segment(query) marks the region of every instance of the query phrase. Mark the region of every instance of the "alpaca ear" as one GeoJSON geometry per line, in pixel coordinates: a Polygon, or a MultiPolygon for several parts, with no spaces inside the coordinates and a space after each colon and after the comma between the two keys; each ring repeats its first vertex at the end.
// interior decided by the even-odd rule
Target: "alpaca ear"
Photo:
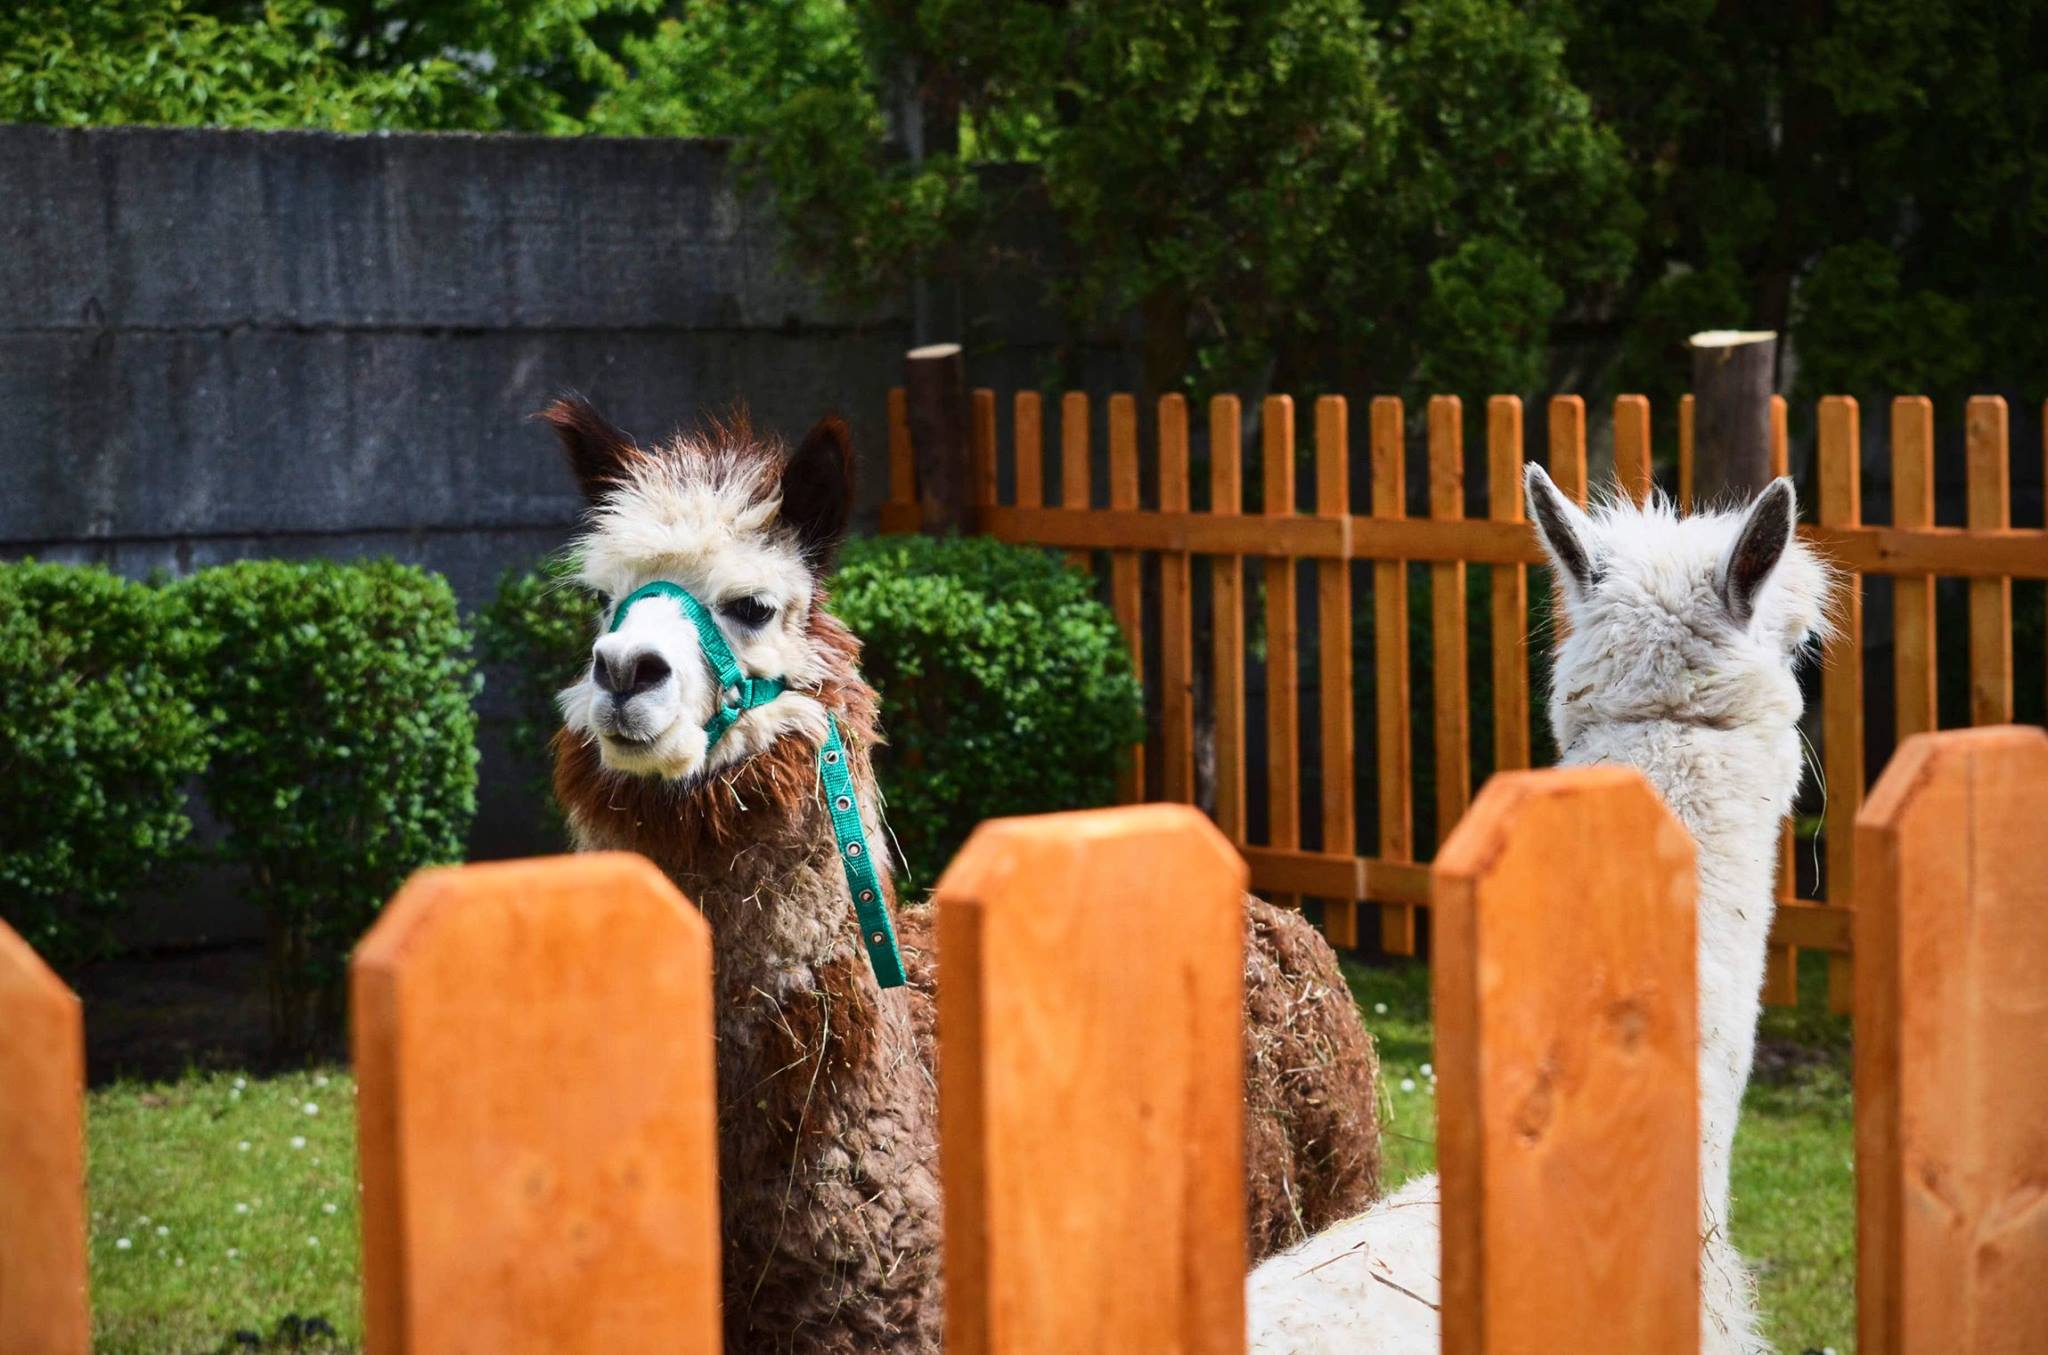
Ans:
{"type": "Polygon", "coordinates": [[[626,479],[625,467],[638,451],[629,437],[602,417],[588,401],[579,396],[559,398],[535,416],[551,425],[561,442],[586,501],[593,506],[626,479]]]}
{"type": "Polygon", "coordinates": [[[1525,468],[1525,494],[1530,517],[1559,575],[1580,592],[1589,590],[1599,579],[1592,548],[1592,525],[1588,515],[1558,489],[1540,464],[1530,461],[1525,468]]]}
{"type": "Polygon", "coordinates": [[[1797,515],[1796,495],[1790,478],[1780,477],[1767,486],[1751,505],[1721,571],[1722,598],[1736,627],[1746,627],[1754,612],[1754,600],[1783,557],[1795,531],[1797,515]]]}
{"type": "Polygon", "coordinates": [[[810,431],[789,460],[782,479],[781,520],[795,530],[806,561],[820,573],[828,566],[846,531],[853,500],[853,454],[848,427],[838,416],[827,416],[810,431]]]}

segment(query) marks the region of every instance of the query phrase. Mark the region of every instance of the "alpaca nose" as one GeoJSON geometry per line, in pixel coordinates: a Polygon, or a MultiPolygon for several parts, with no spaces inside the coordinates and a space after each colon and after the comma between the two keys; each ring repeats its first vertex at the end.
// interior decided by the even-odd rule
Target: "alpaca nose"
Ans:
{"type": "Polygon", "coordinates": [[[592,677],[597,687],[611,695],[616,702],[623,703],[658,686],[668,678],[671,672],[669,664],[655,652],[645,649],[622,654],[600,652],[593,658],[592,677]]]}

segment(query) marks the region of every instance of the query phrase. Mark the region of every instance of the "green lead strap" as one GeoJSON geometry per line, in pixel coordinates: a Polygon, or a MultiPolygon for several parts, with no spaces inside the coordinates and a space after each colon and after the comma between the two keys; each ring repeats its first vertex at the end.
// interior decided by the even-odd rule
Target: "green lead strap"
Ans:
{"type": "Polygon", "coordinates": [[[826,793],[838,851],[860,925],[861,938],[881,988],[903,986],[906,980],[898,945],[873,858],[860,817],[845,750],[835,721],[828,716],[826,739],[820,749],[820,776],[826,793]]]}
{"type": "MultiPolygon", "coordinates": [[[[857,804],[845,749],[835,720],[827,716],[827,737],[819,752],[819,774],[827,799],[837,850],[860,925],[861,939],[882,988],[902,986],[906,981],[898,946],[857,804]]],[[[706,607],[684,588],[666,580],[656,580],[632,592],[617,606],[609,631],[617,631],[633,604],[649,596],[665,596],[675,600],[698,634],[701,649],[714,670],[719,686],[719,707],[705,727],[708,748],[714,746],[744,712],[766,704],[787,689],[782,678],[752,679],[745,677],[727,641],[706,607]]]]}

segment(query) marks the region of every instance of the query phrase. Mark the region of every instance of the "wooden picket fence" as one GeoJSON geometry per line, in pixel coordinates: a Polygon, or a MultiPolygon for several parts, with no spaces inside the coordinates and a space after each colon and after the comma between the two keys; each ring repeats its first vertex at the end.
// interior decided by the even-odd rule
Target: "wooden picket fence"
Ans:
{"type": "MultiPolygon", "coordinates": [[[[371,1355],[615,1355],[718,1351],[720,1303],[711,944],[705,920],[641,858],[595,855],[423,871],[403,889],[356,954],[352,974],[367,1349],[371,1355]]],[[[948,1349],[958,1355],[1233,1355],[1244,1347],[1241,1106],[1242,860],[1216,829],[1187,807],[1154,805],[988,823],[972,839],[937,888],[948,1349]]],[[[1693,845],[1646,784],[1628,768],[1503,773],[1489,781],[1433,865],[1444,1351],[1456,1355],[1565,1350],[1695,1351],[1698,1334],[1698,1152],[1693,845]]],[[[1861,1350],[1867,1355],[1975,1355],[2048,1349],[2048,1241],[2040,1179],[2048,1137],[2048,734],[2012,727],[1918,736],[1904,746],[1860,815],[1856,1085],[1861,1350]]],[[[0,1355],[83,1355],[89,1345],[83,1157],[83,1026],[79,1003],[16,935],[0,929],[0,1355]]]]}
{"type": "MultiPolygon", "coordinates": [[[[1139,408],[1130,395],[1107,401],[1107,496],[1092,488],[1094,415],[1087,395],[1071,391],[1059,402],[1058,503],[1047,501],[1044,411],[1037,391],[1014,394],[1007,453],[999,436],[996,392],[972,392],[969,483],[978,529],[1001,540],[1069,549],[1077,563],[1104,562],[1108,595],[1142,677],[1148,621],[1158,634],[1156,748],[1137,750],[1119,798],[1195,801],[1195,665],[1207,662],[1214,727],[1214,819],[1250,862],[1253,889],[1279,899],[1316,896],[1332,943],[1358,945],[1360,903],[1377,904],[1381,948],[1394,955],[1415,953],[1417,909],[1428,904],[1428,869],[1415,850],[1408,567],[1429,568],[1435,815],[1441,842],[1468,808],[1473,775],[1466,618],[1468,568],[1490,569],[1491,709],[1497,771],[1531,765],[1527,568],[1545,561],[1523,515],[1524,412],[1519,397],[1495,396],[1486,404],[1487,518],[1468,519],[1462,402],[1434,396],[1426,410],[1430,516],[1406,516],[1406,411],[1398,398],[1370,402],[1370,510],[1353,511],[1348,402],[1332,395],[1314,403],[1314,506],[1298,506],[1295,402],[1271,395],[1260,408],[1262,511],[1243,513],[1245,479],[1253,473],[1237,396],[1210,400],[1208,505],[1193,507],[1188,402],[1177,394],[1159,400],[1154,425],[1155,507],[1142,507],[1139,408]],[[1352,561],[1371,562],[1375,707],[1363,758],[1351,700],[1319,701],[1320,848],[1304,850],[1298,564],[1313,560],[1320,693],[1353,692],[1352,561]],[[1246,680],[1247,559],[1262,561],[1267,833],[1254,842],[1247,817],[1246,680]],[[1209,573],[1211,653],[1194,653],[1193,570],[1200,559],[1209,573]],[[1363,777],[1377,786],[1377,842],[1360,850],[1356,795],[1363,777]],[[1145,616],[1141,560],[1156,555],[1160,582],[1155,616],[1145,616]],[[1144,782],[1148,751],[1160,784],[1144,782]]],[[[1830,396],[1817,406],[1818,520],[1800,529],[1844,570],[1838,633],[1822,657],[1825,889],[1819,899],[1798,898],[1787,824],[1766,1000],[1794,1004],[1798,949],[1828,952],[1831,1002],[1846,1011],[1854,988],[1849,953],[1857,870],[1851,828],[1869,780],[1864,754],[1862,593],[1867,576],[1894,577],[1896,738],[1936,728],[1935,578],[1969,578],[1970,724],[1983,726],[2013,719],[2012,579],[2048,579],[2048,530],[2011,527],[2007,406],[2001,397],[1977,397],[1967,404],[1968,526],[1934,525],[1934,410],[1924,396],[1895,399],[1889,419],[1896,519],[1889,526],[1865,523],[1861,509],[1859,412],[1856,400],[1830,396]]],[[[1549,401],[1545,462],[1559,488],[1584,503],[1588,492],[1585,404],[1576,395],[1549,401]]],[[[1653,490],[1650,402],[1632,394],[1614,401],[1614,455],[1619,486],[1639,501],[1653,490]]],[[[889,392],[890,480],[883,530],[917,531],[922,515],[903,389],[889,392]]],[[[1694,412],[1688,395],[1679,407],[1677,498],[1691,508],[1694,412]]],[[[1772,411],[1775,471],[1788,467],[1787,405],[1777,396],[1772,411]]]]}

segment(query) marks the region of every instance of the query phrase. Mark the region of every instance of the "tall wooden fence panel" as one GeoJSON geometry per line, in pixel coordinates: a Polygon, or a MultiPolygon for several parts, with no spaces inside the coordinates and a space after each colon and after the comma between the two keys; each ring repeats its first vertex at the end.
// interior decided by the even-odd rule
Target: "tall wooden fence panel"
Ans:
{"type": "Polygon", "coordinates": [[[2048,1348],[2048,927],[2048,732],[2009,726],[1914,736],[1901,746],[1858,819],[1856,1100],[1859,1215],[1859,1349],[1866,1355],[2014,1355],[2048,1348]]]}
{"type": "Polygon", "coordinates": [[[1243,1348],[1244,1217],[1242,1075],[1243,865],[1215,827],[1185,807],[1147,806],[984,823],[937,886],[942,1157],[946,1198],[947,1348],[954,1355],[1151,1351],[1228,1355],[1243,1348]]]}
{"type": "Polygon", "coordinates": [[[1638,772],[1618,768],[1576,768],[1496,775],[1441,851],[1431,873],[1437,947],[1434,974],[1443,1234],[1442,1329],[1444,1355],[1501,1355],[1572,1350],[1692,1352],[1699,1339],[1697,1019],[1694,940],[1694,858],[1691,840],[1638,772]]]}
{"type": "Polygon", "coordinates": [[[719,1345],[719,1249],[710,947],[707,923],[654,867],[636,855],[606,854],[423,870],[398,894],[358,950],[351,969],[352,1031],[357,1077],[366,1338],[371,1355],[428,1355],[456,1351],[543,1355],[605,1355],[666,1349],[715,1352],[719,1345]]]}
{"type": "MultiPolygon", "coordinates": [[[[1061,400],[1061,506],[1044,507],[1037,395],[1016,396],[1008,454],[989,393],[977,424],[978,528],[1000,539],[1063,548],[1081,565],[1103,564],[1108,596],[1145,672],[1142,638],[1156,619],[1161,652],[1156,748],[1133,762],[1165,769],[1156,787],[1135,770],[1122,782],[1125,797],[1197,801],[1195,663],[1206,663],[1214,753],[1209,808],[1250,865],[1253,888],[1276,898],[1318,898],[1333,940],[1356,941],[1359,904],[1378,905],[1380,945],[1395,954],[1415,951],[1417,910],[1428,904],[1426,864],[1418,860],[1408,586],[1411,565],[1428,568],[1432,697],[1425,736],[1434,789],[1423,809],[1444,841],[1470,800],[1475,762],[1466,612],[1473,565],[1488,572],[1492,763],[1499,770],[1526,765],[1533,747],[1525,571],[1545,561],[1520,512],[1518,463],[1541,456],[1564,493],[1587,499],[1586,407],[1576,395],[1551,399],[1544,447],[1525,446],[1520,400],[1495,396],[1486,408],[1487,516],[1469,516],[1463,407],[1455,397],[1433,397],[1420,419],[1428,472],[1427,518],[1407,515],[1409,413],[1397,399],[1375,398],[1365,430],[1370,502],[1359,512],[1348,473],[1349,411],[1340,396],[1316,401],[1312,454],[1299,447],[1293,401],[1272,395],[1259,405],[1257,453],[1244,446],[1242,402],[1219,395],[1208,408],[1208,504],[1193,505],[1188,411],[1178,395],[1145,412],[1121,395],[1108,411],[1110,490],[1097,496],[1090,481],[1093,410],[1086,395],[1069,391],[1061,400]],[[1370,563],[1372,713],[1354,717],[1351,561],[1370,563]],[[1264,645],[1265,767],[1247,766],[1247,670],[1264,645]],[[1314,762],[1303,757],[1303,682],[1313,673],[1320,709],[1314,762]],[[1208,652],[1197,655],[1193,591],[1205,574],[1211,603],[1208,652]],[[1313,455],[1313,508],[1296,506],[1297,459],[1313,455]],[[1162,561],[1158,601],[1147,604],[1141,583],[1148,554],[1162,561]],[[1265,831],[1255,836],[1250,777],[1264,783],[1265,831]],[[994,491],[1007,454],[1018,493],[1005,504],[994,491]],[[1378,807],[1376,826],[1357,818],[1367,784],[1378,807]],[[1260,491],[1260,512],[1245,512],[1247,477],[1260,491]]],[[[1896,578],[1898,736],[1932,727],[1936,697],[1933,580],[1969,579],[1968,647],[1973,723],[2012,718],[2012,579],[2048,579],[2048,529],[2011,526],[2005,402],[1981,396],[1967,406],[1968,525],[1933,524],[1933,407],[1921,397],[1901,398],[1889,412],[1898,501],[1890,524],[1865,521],[1860,480],[1860,412],[1854,400],[1832,396],[1817,405],[1817,485],[1802,532],[1843,570],[1834,637],[1821,657],[1819,714],[1826,792],[1817,898],[1796,898],[1789,824],[1766,996],[1793,1002],[1798,949],[1829,952],[1831,998],[1846,1007],[1853,984],[1849,956],[1856,864],[1852,827],[1871,769],[1864,766],[1863,583],[1871,575],[1896,578]]],[[[1612,410],[1618,482],[1638,501],[1653,489],[1653,418],[1647,399],[1624,395],[1612,410]]],[[[884,527],[915,529],[914,467],[899,394],[891,394],[892,497],[884,527]]],[[[1691,501],[1691,405],[1678,409],[1679,498],[1691,501]]],[[[1773,463],[1782,474],[1789,459],[1786,404],[1773,399],[1773,463]]]]}
{"type": "Polygon", "coordinates": [[[82,1016],[78,999],[15,931],[0,921],[0,1355],[86,1355],[90,1337],[87,1300],[84,1123],[85,1060],[82,1016]]]}

